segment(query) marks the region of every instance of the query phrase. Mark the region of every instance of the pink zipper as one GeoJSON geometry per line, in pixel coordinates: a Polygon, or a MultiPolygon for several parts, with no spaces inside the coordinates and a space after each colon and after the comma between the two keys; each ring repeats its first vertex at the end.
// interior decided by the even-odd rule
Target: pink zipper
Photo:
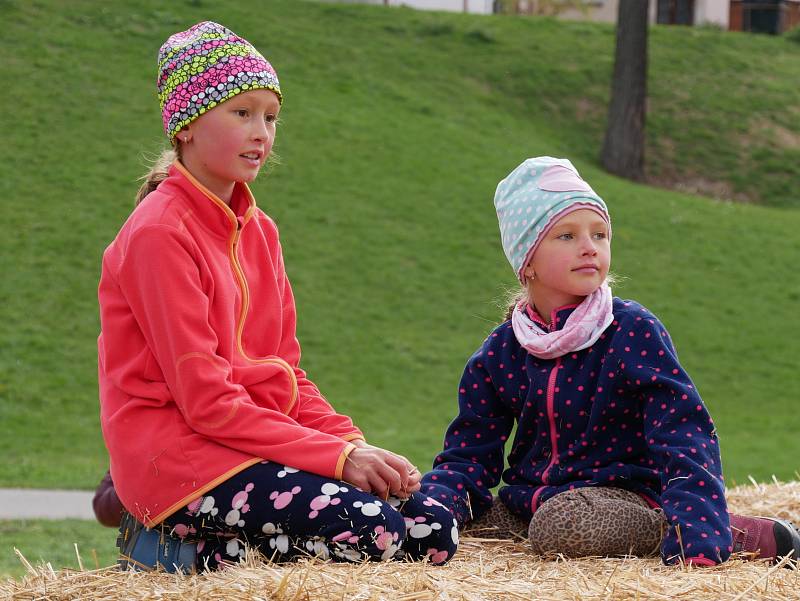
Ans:
{"type": "Polygon", "coordinates": [[[554,400],[556,379],[558,370],[561,364],[561,358],[559,357],[549,375],[547,391],[547,411],[550,430],[551,448],[551,457],[549,462],[542,475],[542,482],[547,485],[549,472],[554,464],[557,462],[558,455],[557,442],[557,436],[554,412],[554,400]]]}

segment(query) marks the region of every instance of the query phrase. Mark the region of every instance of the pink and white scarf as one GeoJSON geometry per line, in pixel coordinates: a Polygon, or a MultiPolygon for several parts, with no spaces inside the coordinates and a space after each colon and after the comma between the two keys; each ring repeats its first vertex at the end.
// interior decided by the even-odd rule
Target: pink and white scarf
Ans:
{"type": "Polygon", "coordinates": [[[512,315],[512,325],[515,336],[522,347],[535,356],[542,359],[553,359],[569,353],[585,349],[593,345],[614,319],[612,295],[609,285],[605,281],[600,287],[582,301],[569,316],[561,329],[550,332],[544,330],[530,318],[525,309],[525,301],[516,306],[512,315]]]}

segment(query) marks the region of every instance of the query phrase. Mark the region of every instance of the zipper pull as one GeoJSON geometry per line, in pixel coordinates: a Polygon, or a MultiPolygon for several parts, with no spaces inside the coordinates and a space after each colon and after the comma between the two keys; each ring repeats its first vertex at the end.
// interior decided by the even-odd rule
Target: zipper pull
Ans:
{"type": "Polygon", "coordinates": [[[235,231],[233,244],[234,248],[238,243],[243,226],[243,217],[237,217],[236,220],[236,231],[235,231]]]}

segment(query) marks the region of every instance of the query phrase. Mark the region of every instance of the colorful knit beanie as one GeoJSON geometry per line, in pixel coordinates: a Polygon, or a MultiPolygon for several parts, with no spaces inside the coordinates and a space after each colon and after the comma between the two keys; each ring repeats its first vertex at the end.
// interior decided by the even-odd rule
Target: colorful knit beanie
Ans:
{"type": "Polygon", "coordinates": [[[273,91],[282,104],[282,96],[276,72],[267,60],[248,42],[220,24],[207,21],[197,24],[185,31],[171,35],[158,52],[158,90],[164,129],[170,140],[185,126],[210,109],[240,93],[256,89],[267,89],[273,91]]]}
{"type": "Polygon", "coordinates": [[[520,282],[525,283],[523,271],[546,232],[558,219],[573,211],[586,208],[596,211],[608,223],[610,237],[610,217],[605,203],[580,176],[570,160],[545,157],[528,158],[497,185],[494,201],[499,223],[504,252],[520,282]]]}

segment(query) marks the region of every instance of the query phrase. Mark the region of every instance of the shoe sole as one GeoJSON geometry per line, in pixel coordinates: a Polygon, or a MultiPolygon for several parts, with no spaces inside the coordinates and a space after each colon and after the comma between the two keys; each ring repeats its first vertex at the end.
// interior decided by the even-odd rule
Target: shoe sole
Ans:
{"type": "Polygon", "coordinates": [[[784,567],[792,569],[797,569],[800,558],[800,533],[793,523],[785,520],[774,518],[767,518],[773,522],[773,535],[775,539],[779,557],[790,557],[784,567]]]}

